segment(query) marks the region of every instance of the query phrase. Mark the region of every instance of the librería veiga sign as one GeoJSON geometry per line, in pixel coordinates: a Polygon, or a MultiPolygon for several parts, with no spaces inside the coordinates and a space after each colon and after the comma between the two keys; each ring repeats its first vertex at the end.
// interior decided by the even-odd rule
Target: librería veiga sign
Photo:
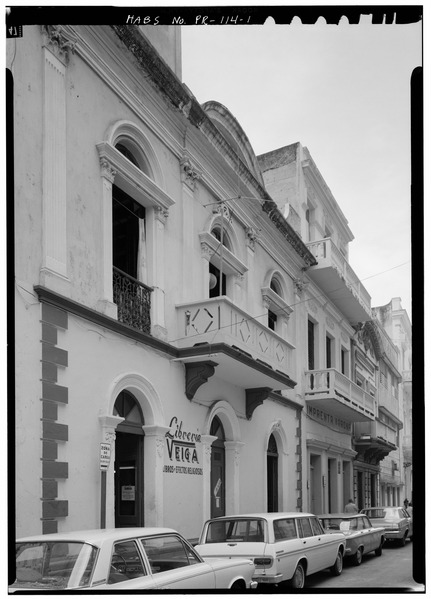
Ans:
{"type": "Polygon", "coordinates": [[[204,473],[199,465],[199,461],[197,448],[197,444],[201,443],[201,437],[200,433],[186,430],[183,426],[183,422],[178,420],[175,415],[171,420],[169,426],[169,430],[166,434],[167,453],[170,463],[164,466],[163,471],[169,473],[194,474],[201,475],[204,473]]]}

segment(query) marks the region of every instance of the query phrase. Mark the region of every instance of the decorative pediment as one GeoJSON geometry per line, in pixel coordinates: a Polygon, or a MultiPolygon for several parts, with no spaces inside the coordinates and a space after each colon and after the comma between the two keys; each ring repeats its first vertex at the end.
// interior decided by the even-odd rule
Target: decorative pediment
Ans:
{"type": "Polygon", "coordinates": [[[274,313],[287,319],[289,318],[293,310],[286,301],[273,290],[269,287],[262,287],[261,289],[263,301],[265,306],[274,313]]]}
{"type": "Polygon", "coordinates": [[[199,235],[201,246],[202,256],[209,260],[218,268],[228,275],[232,275],[243,276],[249,268],[240,260],[227,248],[223,245],[222,247],[215,236],[208,232],[201,232],[199,235]]]}

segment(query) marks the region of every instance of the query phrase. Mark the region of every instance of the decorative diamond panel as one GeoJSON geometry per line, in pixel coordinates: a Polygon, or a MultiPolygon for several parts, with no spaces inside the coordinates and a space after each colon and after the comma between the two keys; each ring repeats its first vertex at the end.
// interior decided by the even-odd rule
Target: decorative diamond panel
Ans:
{"type": "Polygon", "coordinates": [[[251,336],[251,332],[249,324],[244,318],[239,324],[239,333],[241,338],[243,342],[247,344],[249,341],[251,336]]]}
{"type": "Polygon", "coordinates": [[[209,310],[205,308],[203,309],[199,308],[194,315],[191,322],[192,327],[197,334],[201,334],[205,333],[210,329],[214,322],[214,318],[212,314],[209,310]]]}
{"type": "Polygon", "coordinates": [[[275,354],[278,361],[280,363],[284,362],[286,356],[286,352],[284,347],[282,346],[280,342],[277,342],[275,350],[275,354]]]}
{"type": "Polygon", "coordinates": [[[265,331],[261,330],[258,335],[258,341],[261,351],[266,354],[269,348],[269,339],[267,334],[265,331]]]}

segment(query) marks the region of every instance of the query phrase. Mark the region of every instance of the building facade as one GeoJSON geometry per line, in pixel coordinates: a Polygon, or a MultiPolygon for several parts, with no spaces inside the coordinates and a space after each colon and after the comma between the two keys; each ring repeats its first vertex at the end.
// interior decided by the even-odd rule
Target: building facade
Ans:
{"type": "Polygon", "coordinates": [[[180,27],[80,26],[26,26],[21,41],[8,40],[7,65],[13,77],[14,168],[15,192],[16,536],[104,526],[172,526],[189,538],[196,538],[206,517],[238,512],[298,510],[340,511],[351,496],[359,497],[359,474],[353,442],[356,424],[373,425],[378,415],[375,395],[377,358],[356,352],[358,324],[372,320],[370,297],[348,263],[348,244],[353,238],[346,220],[306,148],[296,144],[257,158],[242,127],[228,109],[213,100],[201,106],[181,80],[180,27]],[[359,362],[369,374],[359,378],[359,362]]]}
{"type": "MultiPolygon", "coordinates": [[[[397,496],[399,506],[406,498],[409,502],[413,502],[413,443],[412,428],[413,414],[412,391],[412,326],[407,311],[401,307],[401,298],[392,298],[387,305],[374,308],[373,313],[374,318],[390,339],[397,351],[397,364],[399,385],[393,389],[399,404],[399,418],[402,422],[402,430],[400,430],[398,447],[399,451],[395,458],[390,454],[384,464],[386,473],[390,472],[394,464],[396,465],[395,471],[400,481],[400,489],[397,496]]],[[[389,491],[388,502],[392,497],[389,491]]]]}

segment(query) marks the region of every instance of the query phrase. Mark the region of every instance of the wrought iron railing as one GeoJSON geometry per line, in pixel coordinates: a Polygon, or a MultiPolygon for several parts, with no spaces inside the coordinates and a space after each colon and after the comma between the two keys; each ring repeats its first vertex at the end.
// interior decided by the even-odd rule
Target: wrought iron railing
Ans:
{"type": "Polygon", "coordinates": [[[152,289],[126,273],[113,266],[113,300],[117,307],[119,321],[143,332],[147,333],[151,333],[151,321],[150,317],[151,301],[151,295],[152,289]]]}

